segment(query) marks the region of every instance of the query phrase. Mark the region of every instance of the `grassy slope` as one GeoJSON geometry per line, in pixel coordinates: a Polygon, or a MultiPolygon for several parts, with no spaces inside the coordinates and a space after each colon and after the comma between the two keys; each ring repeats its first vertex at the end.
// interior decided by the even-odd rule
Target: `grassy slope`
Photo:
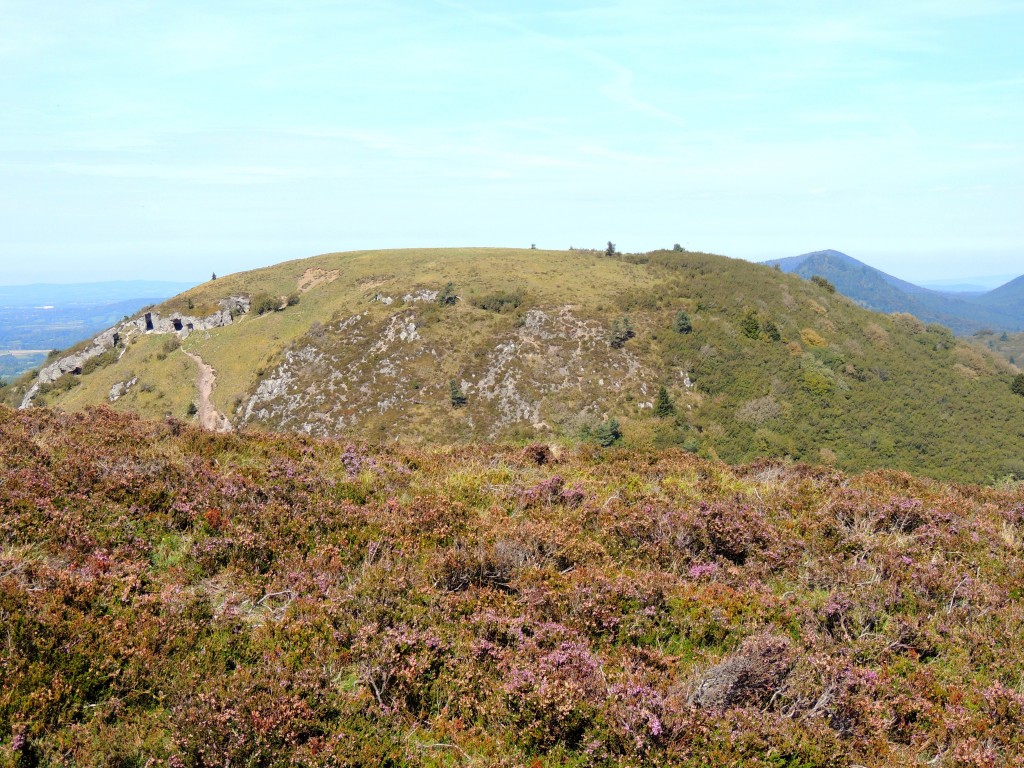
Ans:
{"type": "Polygon", "coordinates": [[[186,419],[189,405],[198,401],[196,382],[197,371],[194,363],[182,354],[171,336],[145,336],[127,348],[117,363],[103,367],[81,379],[82,383],[59,398],[60,406],[69,410],[79,410],[89,405],[108,401],[111,388],[117,383],[124,383],[137,376],[138,382],[111,405],[117,410],[144,413],[154,418],[169,416],[186,419]]]}
{"type": "MultiPolygon", "coordinates": [[[[834,463],[851,470],[890,465],[941,478],[981,480],[1023,471],[1017,450],[1024,436],[1020,399],[1008,392],[1012,369],[1001,360],[963,344],[939,327],[925,328],[911,319],[872,314],[799,278],[745,262],[701,254],[664,254],[612,260],[595,253],[491,249],[434,249],[330,254],[213,280],[175,299],[166,307],[207,311],[228,294],[290,294],[308,269],[337,271],[338,279],[303,294],[299,305],[258,317],[248,316],[229,328],[194,335],[184,343],[218,370],[217,407],[237,420],[236,404],[246,402],[261,380],[276,373],[286,350],[313,350],[335,364],[297,366],[293,394],[320,393],[323,402],[292,419],[258,422],[259,426],[295,428],[313,411],[347,419],[344,430],[375,439],[420,439],[440,441],[530,437],[529,421],[500,427],[499,405],[475,395],[475,388],[491,368],[497,343],[516,339],[520,352],[501,376],[512,374],[523,397],[540,404],[540,417],[562,440],[578,440],[580,428],[612,415],[619,419],[629,441],[638,445],[686,445],[736,462],[767,454],[834,463]],[[628,313],[638,333],[621,351],[600,342],[578,345],[579,384],[565,389],[550,377],[576,347],[517,337],[525,311],[541,310],[551,317],[568,304],[576,318],[606,329],[614,318],[628,313]],[[416,323],[422,340],[390,357],[365,355],[390,320],[399,316],[416,323]],[[396,298],[420,288],[439,289],[450,280],[466,300],[445,311],[422,303],[386,306],[371,300],[378,292],[396,298]],[[523,290],[527,299],[517,314],[497,314],[474,307],[469,299],[499,290],[523,290]],[[343,405],[323,386],[339,364],[363,359],[369,362],[347,371],[352,389],[366,392],[343,405]],[[678,406],[676,418],[658,419],[640,408],[665,383],[678,406]],[[782,342],[747,338],[740,328],[750,312],[780,328],[782,342]],[[466,381],[471,402],[455,412],[448,404],[448,380],[466,381]],[[693,317],[694,333],[682,336],[670,330],[674,315],[682,309],[693,317]],[[364,339],[356,344],[341,323],[360,312],[364,339]],[[684,372],[698,382],[693,392],[681,386],[684,372]],[[317,339],[307,332],[315,322],[327,328],[317,339]],[[385,363],[399,370],[393,377],[378,376],[385,363]],[[382,408],[380,402],[396,397],[401,407],[382,408]]],[[[93,374],[58,405],[71,408],[105,400],[111,381],[93,374]]],[[[129,402],[146,416],[162,416],[168,410],[162,402],[138,400],[129,402]]]]}
{"type": "Polygon", "coordinates": [[[1004,334],[990,331],[977,332],[972,338],[977,343],[982,345],[987,349],[1003,357],[1019,369],[1024,365],[1024,333],[1013,334],[1007,333],[1004,341],[1004,334]]]}
{"type": "Polygon", "coordinates": [[[105,409],[74,415],[0,410],[0,765],[310,765],[678,766],[1017,765],[1024,748],[1024,660],[1019,652],[1024,611],[1024,496],[1020,490],[950,486],[889,472],[856,476],[769,463],[732,469],[679,452],[577,451],[540,466],[543,452],[491,447],[357,449],[343,443],[282,435],[213,435],[179,423],[143,422],[105,409]],[[731,685],[720,709],[706,693],[716,680],[731,685]]]}

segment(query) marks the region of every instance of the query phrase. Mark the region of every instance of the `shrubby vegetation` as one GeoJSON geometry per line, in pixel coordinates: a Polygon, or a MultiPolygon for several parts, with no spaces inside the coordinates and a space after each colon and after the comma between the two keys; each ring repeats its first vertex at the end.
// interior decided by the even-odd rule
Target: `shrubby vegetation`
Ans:
{"type": "Polygon", "coordinates": [[[616,318],[612,321],[608,337],[609,344],[612,348],[619,349],[623,347],[627,341],[636,335],[634,326],[628,317],[623,316],[616,318]]]}
{"type": "Polygon", "coordinates": [[[207,433],[178,421],[146,422],[102,409],[74,415],[0,410],[0,765],[329,766],[388,765],[688,766],[1017,765],[1024,750],[1024,661],[1019,652],[1024,606],[1024,490],[944,485],[889,471],[855,476],[768,461],[734,469],[677,451],[475,447],[377,450],[305,437],[207,433]]]}
{"type": "Polygon", "coordinates": [[[475,306],[481,309],[494,312],[510,312],[519,308],[524,303],[524,292],[520,290],[500,290],[474,297],[471,302],[475,306]]]}
{"type": "Polygon", "coordinates": [[[437,304],[442,307],[455,305],[458,300],[458,296],[454,285],[452,282],[448,282],[438,294],[436,301],[437,304]]]}
{"type": "Polygon", "coordinates": [[[265,293],[253,297],[251,305],[251,312],[258,316],[277,311],[280,307],[280,299],[265,293]]]}
{"type": "Polygon", "coordinates": [[[822,276],[818,275],[813,275],[810,279],[811,282],[827,291],[829,293],[836,293],[836,288],[829,280],[822,276]]]}

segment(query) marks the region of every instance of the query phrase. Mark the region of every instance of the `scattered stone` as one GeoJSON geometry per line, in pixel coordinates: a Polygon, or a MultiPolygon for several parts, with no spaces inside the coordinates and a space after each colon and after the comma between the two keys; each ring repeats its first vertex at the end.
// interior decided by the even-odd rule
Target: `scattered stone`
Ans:
{"type": "Polygon", "coordinates": [[[108,400],[113,403],[129,391],[138,381],[138,377],[136,376],[127,381],[115,383],[111,388],[108,396],[108,400]]]}

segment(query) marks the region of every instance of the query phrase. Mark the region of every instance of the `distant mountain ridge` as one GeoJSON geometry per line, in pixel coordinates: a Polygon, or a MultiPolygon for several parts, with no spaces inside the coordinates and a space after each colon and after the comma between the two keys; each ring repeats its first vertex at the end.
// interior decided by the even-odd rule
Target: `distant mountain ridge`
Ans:
{"type": "Polygon", "coordinates": [[[776,266],[784,272],[808,279],[816,275],[829,280],[840,293],[869,309],[885,313],[906,312],[925,322],[940,323],[963,335],[970,334],[986,328],[1003,331],[1024,331],[1024,275],[993,290],[980,293],[955,293],[928,289],[890,275],[839,251],[829,249],[765,262],[768,266],[776,266]]]}

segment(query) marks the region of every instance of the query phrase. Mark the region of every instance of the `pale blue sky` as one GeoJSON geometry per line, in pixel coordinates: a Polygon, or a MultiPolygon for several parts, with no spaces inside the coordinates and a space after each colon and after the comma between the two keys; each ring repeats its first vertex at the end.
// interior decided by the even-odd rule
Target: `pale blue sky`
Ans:
{"type": "Polygon", "coordinates": [[[197,279],[334,250],[419,246],[599,247],[611,238],[624,250],[645,250],[674,244],[757,260],[833,247],[907,279],[1024,274],[1024,0],[705,1],[443,0],[229,1],[0,0],[0,284],[118,278],[197,279]]]}

